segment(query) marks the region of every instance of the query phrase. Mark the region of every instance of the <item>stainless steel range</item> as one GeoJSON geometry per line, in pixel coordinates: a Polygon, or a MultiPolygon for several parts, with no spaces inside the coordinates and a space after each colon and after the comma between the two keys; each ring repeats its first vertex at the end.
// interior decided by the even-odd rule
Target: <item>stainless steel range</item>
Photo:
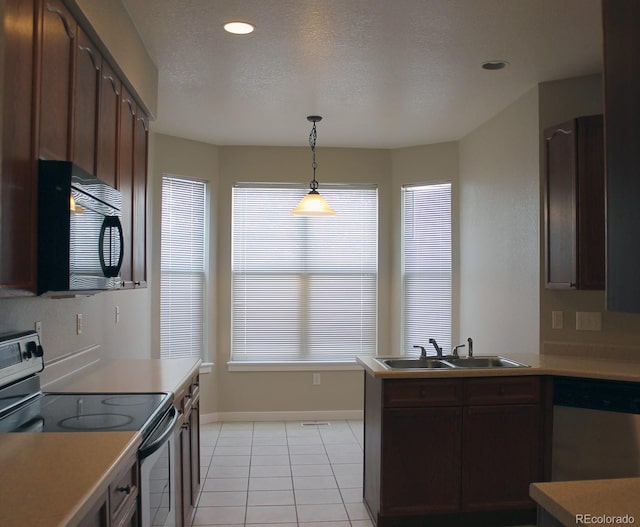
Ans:
{"type": "Polygon", "coordinates": [[[140,491],[139,514],[141,526],[175,526],[175,503],[171,481],[176,461],[174,439],[178,415],[173,405],[172,394],[163,392],[155,393],[53,393],[41,391],[38,373],[44,369],[44,353],[37,332],[26,332],[0,335],[0,433],[37,432],[49,433],[69,432],[139,431],[143,438],[138,453],[140,469],[140,491]],[[153,479],[153,489],[150,483],[153,479]]]}

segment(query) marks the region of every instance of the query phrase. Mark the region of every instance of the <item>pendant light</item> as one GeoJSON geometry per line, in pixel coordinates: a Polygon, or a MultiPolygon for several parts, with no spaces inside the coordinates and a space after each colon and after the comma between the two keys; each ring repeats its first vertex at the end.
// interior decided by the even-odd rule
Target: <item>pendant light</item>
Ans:
{"type": "Polygon", "coordinates": [[[335,211],[317,191],[319,185],[316,179],[316,171],[317,165],[315,151],[317,136],[316,124],[323,118],[320,116],[308,116],[307,120],[313,123],[312,129],[309,136],[309,142],[312,152],[312,160],[313,178],[310,184],[310,191],[298,204],[290,213],[297,216],[312,217],[332,216],[337,215],[335,211]]]}

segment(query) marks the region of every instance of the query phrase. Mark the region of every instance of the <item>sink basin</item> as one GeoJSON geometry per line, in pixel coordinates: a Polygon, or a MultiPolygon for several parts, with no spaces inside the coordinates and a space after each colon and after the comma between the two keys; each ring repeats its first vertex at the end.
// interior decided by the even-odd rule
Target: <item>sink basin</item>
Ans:
{"type": "Polygon", "coordinates": [[[476,356],[478,357],[448,358],[443,362],[446,362],[457,368],[513,368],[530,367],[527,365],[514,360],[499,356],[476,356]]]}
{"type": "Polygon", "coordinates": [[[392,369],[444,369],[465,368],[484,369],[507,368],[521,368],[529,366],[520,362],[500,356],[488,356],[462,357],[458,358],[451,356],[446,356],[440,359],[438,358],[429,358],[425,359],[413,358],[381,359],[377,360],[387,368],[392,369]]]}
{"type": "Polygon", "coordinates": [[[440,359],[430,359],[385,359],[381,361],[385,366],[394,369],[451,369],[453,366],[440,359]]]}

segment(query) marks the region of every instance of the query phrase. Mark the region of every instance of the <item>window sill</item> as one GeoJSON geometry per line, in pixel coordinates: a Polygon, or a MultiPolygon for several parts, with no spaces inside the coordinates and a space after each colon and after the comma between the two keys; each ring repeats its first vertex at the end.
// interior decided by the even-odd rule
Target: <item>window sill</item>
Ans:
{"type": "Polygon", "coordinates": [[[358,363],[354,362],[259,362],[229,361],[226,364],[228,372],[251,372],[268,371],[275,372],[298,371],[355,371],[364,369],[358,363]]]}

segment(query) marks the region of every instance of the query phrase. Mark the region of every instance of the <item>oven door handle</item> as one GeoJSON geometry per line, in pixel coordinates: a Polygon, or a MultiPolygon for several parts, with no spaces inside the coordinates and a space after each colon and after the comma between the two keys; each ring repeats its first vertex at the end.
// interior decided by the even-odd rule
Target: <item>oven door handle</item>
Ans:
{"type": "Polygon", "coordinates": [[[140,461],[148,457],[160,448],[167,440],[174,430],[179,417],[179,415],[175,407],[171,406],[167,413],[150,435],[148,442],[146,441],[142,444],[138,452],[138,457],[140,461]]]}

